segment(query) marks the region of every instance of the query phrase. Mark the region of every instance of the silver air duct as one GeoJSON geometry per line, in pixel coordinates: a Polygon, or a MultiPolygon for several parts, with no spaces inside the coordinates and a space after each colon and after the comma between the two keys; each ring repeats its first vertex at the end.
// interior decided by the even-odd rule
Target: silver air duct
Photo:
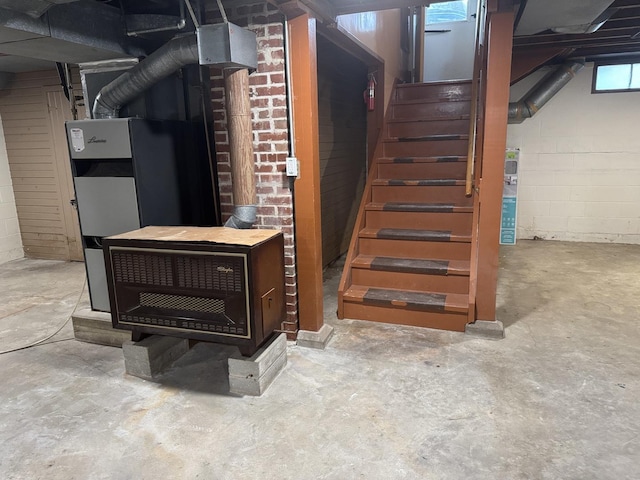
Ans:
{"type": "Polygon", "coordinates": [[[121,107],[134,99],[157,82],[165,78],[186,65],[198,62],[198,44],[195,34],[184,37],[178,37],[173,39],[154,52],[145,59],[102,88],[95,99],[92,111],[94,119],[117,118],[121,107]]]}
{"type": "Polygon", "coordinates": [[[254,225],[257,219],[257,205],[236,205],[234,209],[233,213],[224,224],[225,227],[240,229],[249,229],[254,225]]]}
{"type": "MultiPolygon", "coordinates": [[[[129,102],[156,83],[186,65],[196,63],[244,71],[244,83],[236,84],[236,92],[241,98],[242,108],[238,115],[228,115],[242,117],[249,128],[243,128],[231,124],[229,128],[230,145],[246,146],[247,141],[251,146],[251,127],[248,82],[248,74],[245,69],[257,69],[257,42],[255,33],[229,23],[220,24],[198,26],[196,35],[181,36],[173,39],[150,55],[142,61],[102,88],[95,99],[92,110],[93,118],[98,119],[117,118],[121,107],[129,102]]],[[[234,228],[247,229],[252,227],[256,220],[255,189],[255,175],[252,168],[245,174],[253,176],[248,183],[247,194],[243,204],[235,206],[233,215],[225,225],[234,228]]],[[[241,152],[237,155],[231,152],[232,168],[240,173],[245,173],[242,167],[253,166],[253,149],[241,152]]],[[[234,178],[234,194],[242,179],[234,178]]]]}
{"type": "Polygon", "coordinates": [[[137,65],[101,89],[94,102],[92,111],[94,118],[116,118],[121,107],[135,98],[156,83],[186,65],[196,63],[224,68],[257,68],[257,43],[255,33],[229,23],[204,25],[198,27],[196,35],[181,36],[174,38],[147,57],[137,65]]]}
{"type": "Polygon", "coordinates": [[[526,118],[530,118],[566,85],[584,66],[584,58],[577,60],[573,60],[562,65],[545,80],[525,95],[524,98],[517,102],[513,102],[509,104],[508,117],[509,124],[522,123],[526,118]]]}

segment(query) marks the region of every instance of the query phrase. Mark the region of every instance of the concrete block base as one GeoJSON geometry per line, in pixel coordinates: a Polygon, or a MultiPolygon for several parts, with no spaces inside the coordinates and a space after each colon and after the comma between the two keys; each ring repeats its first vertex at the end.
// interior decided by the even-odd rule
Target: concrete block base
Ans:
{"type": "Polygon", "coordinates": [[[299,330],[297,337],[297,345],[300,346],[309,348],[324,349],[333,335],[334,328],[328,324],[324,324],[317,332],[313,331],[299,330]]]}
{"type": "Polygon", "coordinates": [[[107,312],[99,312],[86,308],[75,311],[72,315],[72,322],[75,339],[85,342],[121,348],[123,344],[131,339],[131,334],[129,331],[114,329],[112,325],[111,314],[107,312]]]}
{"type": "Polygon", "coordinates": [[[282,333],[274,336],[252,356],[248,358],[242,357],[238,354],[228,359],[230,392],[235,394],[255,396],[261,396],[287,364],[287,349],[286,334],[282,333]]]}
{"type": "Polygon", "coordinates": [[[490,321],[476,320],[476,322],[466,325],[465,329],[465,333],[473,335],[496,339],[501,339],[505,337],[504,326],[501,321],[490,321]]]}
{"type": "Polygon", "coordinates": [[[160,373],[189,350],[189,341],[186,339],[155,335],[150,337],[145,338],[139,342],[127,341],[122,346],[124,356],[126,373],[135,376],[146,379],[152,379],[160,373]]]}

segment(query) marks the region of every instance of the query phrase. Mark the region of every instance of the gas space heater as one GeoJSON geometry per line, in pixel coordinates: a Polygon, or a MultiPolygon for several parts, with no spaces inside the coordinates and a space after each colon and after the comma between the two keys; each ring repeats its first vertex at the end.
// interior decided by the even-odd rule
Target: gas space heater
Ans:
{"type": "Polygon", "coordinates": [[[148,227],[106,238],[103,243],[113,327],[145,334],[158,334],[237,345],[243,355],[252,355],[281,324],[285,314],[283,235],[279,231],[261,230],[240,230],[221,227],[148,227]]]}

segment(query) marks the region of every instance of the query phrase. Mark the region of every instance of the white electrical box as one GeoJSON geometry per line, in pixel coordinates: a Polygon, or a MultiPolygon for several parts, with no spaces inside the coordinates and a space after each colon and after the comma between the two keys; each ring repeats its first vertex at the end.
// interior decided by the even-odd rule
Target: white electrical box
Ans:
{"type": "Polygon", "coordinates": [[[287,157],[286,160],[286,175],[289,177],[298,177],[299,175],[298,161],[296,157],[287,157]]]}

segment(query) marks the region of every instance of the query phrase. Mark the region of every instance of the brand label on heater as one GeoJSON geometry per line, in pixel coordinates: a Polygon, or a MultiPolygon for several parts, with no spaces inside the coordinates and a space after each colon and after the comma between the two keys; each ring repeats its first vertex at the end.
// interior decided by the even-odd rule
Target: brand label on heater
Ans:
{"type": "Polygon", "coordinates": [[[82,152],[85,148],[85,142],[84,137],[83,130],[79,128],[70,128],[70,135],[72,147],[75,152],[82,152]]]}

